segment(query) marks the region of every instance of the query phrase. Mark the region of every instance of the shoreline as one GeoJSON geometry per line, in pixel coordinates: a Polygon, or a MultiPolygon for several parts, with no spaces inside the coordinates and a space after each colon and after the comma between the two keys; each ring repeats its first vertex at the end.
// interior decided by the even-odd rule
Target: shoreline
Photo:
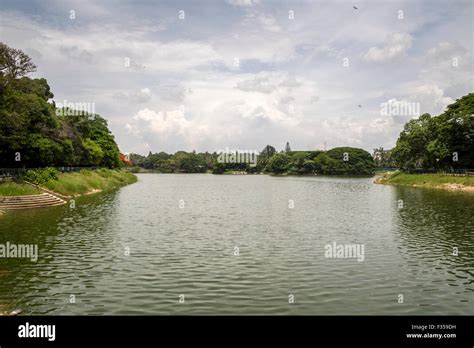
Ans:
{"type": "Polygon", "coordinates": [[[218,173],[220,174],[210,172],[198,173],[174,172],[173,173],[154,171],[145,171],[141,172],[130,172],[136,174],[152,174],[175,175],[181,175],[185,174],[196,175],[203,175],[226,176],[258,176],[265,175],[273,177],[373,177],[378,175],[376,173],[370,174],[329,174],[307,173],[302,174],[286,173],[281,173],[259,172],[254,173],[240,172],[230,172],[218,173]]]}
{"type": "Polygon", "coordinates": [[[405,186],[421,188],[426,188],[442,190],[454,192],[465,192],[474,193],[474,177],[470,176],[452,176],[440,174],[410,174],[397,172],[379,175],[374,181],[375,184],[405,186]]]}
{"type": "Polygon", "coordinates": [[[139,179],[134,174],[126,171],[114,169],[100,169],[95,171],[83,170],[79,172],[71,173],[60,173],[55,180],[51,180],[44,183],[40,183],[36,184],[39,188],[68,199],[85,195],[89,195],[105,191],[108,191],[134,183],[139,179]]]}
{"type": "Polygon", "coordinates": [[[4,214],[7,210],[18,209],[20,204],[23,209],[28,209],[52,206],[52,203],[58,203],[61,201],[65,204],[70,199],[82,196],[91,195],[97,193],[110,191],[136,182],[138,179],[135,174],[119,170],[102,169],[95,172],[91,171],[83,171],[75,173],[63,173],[58,175],[56,179],[45,182],[35,183],[23,180],[15,183],[20,187],[32,187],[40,192],[38,194],[28,195],[1,195],[0,198],[3,203],[2,209],[0,209],[0,216],[4,214]],[[53,197],[50,199],[45,199],[45,195],[53,197]],[[25,202],[21,204],[18,202],[25,202]]]}

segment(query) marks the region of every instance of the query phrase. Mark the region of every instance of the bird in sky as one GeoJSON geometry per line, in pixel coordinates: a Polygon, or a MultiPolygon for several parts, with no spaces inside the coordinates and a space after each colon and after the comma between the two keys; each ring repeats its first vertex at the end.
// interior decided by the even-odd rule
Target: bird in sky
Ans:
{"type": "Polygon", "coordinates": [[[353,6],[353,7],[356,11],[358,8],[359,7],[353,6]]]}
{"type": "Polygon", "coordinates": [[[358,107],[361,108],[362,107],[359,103],[358,107]]]}

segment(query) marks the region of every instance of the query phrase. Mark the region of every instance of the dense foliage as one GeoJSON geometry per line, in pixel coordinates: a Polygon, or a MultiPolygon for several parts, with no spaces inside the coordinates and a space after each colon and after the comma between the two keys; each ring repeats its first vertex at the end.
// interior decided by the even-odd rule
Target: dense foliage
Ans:
{"type": "Polygon", "coordinates": [[[433,117],[429,114],[425,114],[416,119],[411,120],[406,124],[397,141],[396,147],[392,150],[391,154],[398,166],[403,169],[411,169],[415,168],[445,170],[453,170],[461,168],[474,168],[474,93],[470,93],[448,106],[445,112],[438,116],[433,117]]]}
{"type": "Polygon", "coordinates": [[[187,153],[183,151],[180,151],[173,155],[162,152],[154,154],[150,152],[147,157],[136,154],[131,154],[129,157],[133,165],[148,169],[156,170],[156,171],[164,173],[205,173],[208,169],[213,168],[214,163],[217,159],[217,155],[208,153],[187,153]]]}
{"type": "Polygon", "coordinates": [[[47,82],[44,78],[32,79],[26,76],[36,68],[28,56],[21,51],[11,48],[0,42],[0,166],[5,167],[83,166],[98,166],[115,167],[119,166],[119,150],[113,136],[109,130],[105,119],[98,115],[85,112],[64,112],[71,109],[58,110],[54,103],[49,101],[54,97],[47,82]]]}
{"type": "Polygon", "coordinates": [[[163,173],[204,173],[209,171],[215,174],[221,174],[232,171],[251,173],[287,174],[294,175],[328,174],[349,175],[373,174],[375,166],[372,156],[364,150],[350,147],[341,147],[332,149],[326,152],[320,151],[297,151],[277,152],[273,146],[267,145],[258,155],[257,163],[218,163],[219,153],[188,153],[181,151],[173,155],[162,152],[155,154],[150,152],[147,157],[136,154],[130,154],[132,165],[163,173]]]}
{"type": "Polygon", "coordinates": [[[59,171],[54,168],[50,168],[38,169],[32,169],[27,171],[22,177],[22,179],[27,181],[38,185],[42,185],[46,183],[51,180],[57,180],[60,173],[59,171]]]}
{"type": "Polygon", "coordinates": [[[375,164],[377,168],[382,169],[392,169],[396,167],[396,164],[392,155],[392,150],[386,150],[382,147],[378,147],[380,148],[375,148],[373,153],[372,156],[374,159],[375,164]]]}

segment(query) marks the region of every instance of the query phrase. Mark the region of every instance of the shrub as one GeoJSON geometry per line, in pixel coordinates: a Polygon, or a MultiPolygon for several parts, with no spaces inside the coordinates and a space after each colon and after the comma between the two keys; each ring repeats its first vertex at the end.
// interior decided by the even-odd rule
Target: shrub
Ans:
{"type": "Polygon", "coordinates": [[[112,176],[113,174],[113,172],[111,170],[103,168],[100,169],[95,172],[102,177],[104,178],[108,178],[112,176]]]}
{"type": "Polygon", "coordinates": [[[52,180],[56,180],[58,179],[59,171],[54,168],[49,167],[44,169],[29,170],[23,175],[22,179],[29,182],[39,185],[43,185],[52,180]]]}

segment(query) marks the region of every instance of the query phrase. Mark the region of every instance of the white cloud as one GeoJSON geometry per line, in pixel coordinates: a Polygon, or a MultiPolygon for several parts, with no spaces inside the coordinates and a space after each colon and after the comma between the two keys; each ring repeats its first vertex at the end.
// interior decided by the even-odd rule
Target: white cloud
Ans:
{"type": "Polygon", "coordinates": [[[472,37],[461,29],[470,25],[471,16],[465,14],[470,7],[461,2],[458,6],[439,4],[435,7],[427,1],[401,3],[407,16],[403,21],[396,19],[400,2],[360,7],[356,12],[345,2],[294,2],[290,8],[295,11],[295,20],[288,20],[289,5],[251,0],[230,0],[226,3],[216,3],[209,12],[204,4],[186,11],[186,20],[178,21],[175,7],[165,3],[153,4],[123,2],[115,7],[95,3],[86,9],[76,0],[76,21],[67,20],[70,3],[56,6],[41,5],[35,13],[8,4],[1,12],[0,29],[4,43],[29,53],[39,67],[35,76],[46,77],[57,100],[77,100],[94,102],[99,113],[106,117],[123,151],[143,151],[210,150],[233,146],[237,148],[261,148],[269,142],[279,148],[289,141],[295,149],[315,148],[327,140],[329,146],[356,145],[369,149],[376,146],[392,147],[403,123],[398,119],[380,116],[380,103],[393,98],[421,103],[421,112],[439,113],[453,100],[472,90],[472,37]],[[381,64],[359,64],[364,61],[374,63],[398,62],[391,70],[381,64]],[[350,57],[351,67],[342,67],[342,57],[350,57]],[[452,65],[452,57],[459,57],[457,68],[452,65]],[[236,56],[240,62],[240,67],[233,67],[236,56]],[[129,68],[124,65],[125,57],[130,59],[129,68]]]}
{"type": "Polygon", "coordinates": [[[271,93],[279,89],[286,88],[297,87],[302,84],[298,83],[294,77],[287,77],[288,74],[283,72],[274,72],[270,73],[262,72],[249,79],[246,79],[238,82],[236,86],[240,90],[252,92],[271,93]]]}
{"type": "Polygon", "coordinates": [[[406,33],[391,33],[386,39],[382,46],[380,47],[375,46],[370,48],[366,54],[364,55],[364,59],[370,62],[374,62],[378,63],[389,62],[406,56],[406,51],[411,47],[412,43],[412,38],[410,34],[406,33]]]}
{"type": "Polygon", "coordinates": [[[247,7],[253,6],[259,4],[260,4],[260,0],[226,0],[226,2],[234,6],[247,7]]]}
{"type": "Polygon", "coordinates": [[[419,102],[421,106],[421,113],[430,113],[433,115],[437,115],[441,113],[445,110],[446,106],[454,102],[453,98],[449,97],[444,94],[444,90],[438,86],[433,84],[422,84],[424,85],[415,86],[410,89],[411,93],[408,98],[412,101],[419,102]]]}
{"type": "Polygon", "coordinates": [[[425,56],[419,57],[419,63],[421,67],[419,77],[427,84],[436,85],[443,89],[449,93],[453,93],[457,95],[463,91],[467,91],[472,90],[473,81],[472,61],[473,63],[472,48],[470,50],[456,41],[442,41],[435,46],[429,49],[425,56]]]}
{"type": "Polygon", "coordinates": [[[128,126],[132,133],[137,134],[137,128],[140,125],[145,127],[140,129],[149,130],[156,134],[169,136],[175,134],[184,134],[189,131],[191,124],[184,116],[184,110],[180,110],[162,111],[156,112],[147,108],[146,108],[139,111],[133,118],[133,123],[128,126]]]}
{"type": "Polygon", "coordinates": [[[140,90],[139,93],[137,93],[136,97],[139,102],[145,102],[150,100],[151,98],[151,92],[149,88],[144,88],[140,90]]]}
{"type": "Polygon", "coordinates": [[[242,22],[243,26],[250,27],[254,27],[256,26],[266,31],[277,33],[281,32],[282,30],[281,26],[277,22],[276,18],[271,15],[260,13],[259,11],[251,9],[247,9],[247,13],[242,22]]]}
{"type": "Polygon", "coordinates": [[[430,63],[447,64],[452,66],[454,62],[453,59],[456,58],[461,59],[459,58],[465,57],[468,52],[468,50],[457,42],[444,41],[439,43],[434,47],[429,50],[425,58],[426,62],[430,63]]]}

